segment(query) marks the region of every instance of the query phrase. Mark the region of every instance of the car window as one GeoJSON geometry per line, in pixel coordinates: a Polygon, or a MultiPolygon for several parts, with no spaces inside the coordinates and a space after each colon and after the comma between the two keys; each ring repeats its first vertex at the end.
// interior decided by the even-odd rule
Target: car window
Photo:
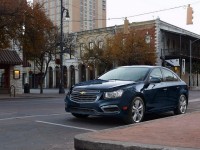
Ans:
{"type": "Polygon", "coordinates": [[[114,69],[110,71],[99,77],[99,79],[106,80],[119,80],[136,81],[143,81],[147,75],[150,69],[146,67],[121,67],[114,69]]]}
{"type": "Polygon", "coordinates": [[[165,81],[169,82],[172,81],[178,81],[178,77],[176,75],[170,71],[166,69],[162,69],[164,80],[165,81]]]}
{"type": "Polygon", "coordinates": [[[160,69],[158,68],[155,69],[154,68],[150,74],[149,78],[151,79],[152,77],[159,78],[160,78],[162,82],[162,74],[160,69]]]}
{"type": "Polygon", "coordinates": [[[174,81],[179,81],[178,77],[174,74],[173,73],[174,77],[174,81]]]}

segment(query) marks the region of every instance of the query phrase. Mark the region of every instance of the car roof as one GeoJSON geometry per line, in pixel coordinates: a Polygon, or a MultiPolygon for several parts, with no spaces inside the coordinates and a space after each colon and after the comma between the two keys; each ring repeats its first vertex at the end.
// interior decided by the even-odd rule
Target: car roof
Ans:
{"type": "Polygon", "coordinates": [[[129,66],[120,66],[123,67],[129,68],[134,67],[140,67],[151,68],[160,67],[162,66],[157,66],[143,65],[131,65],[129,66]]]}

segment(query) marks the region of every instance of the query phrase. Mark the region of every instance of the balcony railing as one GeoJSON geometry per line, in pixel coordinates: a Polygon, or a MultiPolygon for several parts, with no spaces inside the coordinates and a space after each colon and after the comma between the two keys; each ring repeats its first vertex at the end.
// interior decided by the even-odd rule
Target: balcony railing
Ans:
{"type": "MultiPolygon", "coordinates": [[[[178,49],[162,49],[162,54],[160,54],[164,57],[169,56],[169,57],[172,56],[177,57],[181,56],[185,56],[189,57],[190,56],[190,52],[189,49],[180,49],[182,50],[178,49]]],[[[195,49],[195,50],[192,51],[192,57],[194,57],[200,59],[200,50],[195,49]]]]}

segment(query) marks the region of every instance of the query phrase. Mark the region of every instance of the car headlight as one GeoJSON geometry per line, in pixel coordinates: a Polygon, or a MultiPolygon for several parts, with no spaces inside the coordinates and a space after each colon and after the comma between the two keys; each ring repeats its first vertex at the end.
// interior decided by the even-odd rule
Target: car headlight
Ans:
{"type": "Polygon", "coordinates": [[[106,98],[104,99],[116,98],[121,97],[123,93],[123,89],[122,91],[121,89],[116,91],[110,92],[105,92],[104,97],[106,98]]]}

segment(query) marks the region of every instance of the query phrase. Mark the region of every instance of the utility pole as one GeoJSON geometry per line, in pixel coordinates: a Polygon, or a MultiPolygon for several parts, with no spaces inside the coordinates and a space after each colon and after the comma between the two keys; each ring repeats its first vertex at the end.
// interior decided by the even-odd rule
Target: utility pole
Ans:
{"type": "Polygon", "coordinates": [[[64,80],[63,77],[63,14],[65,10],[66,12],[66,16],[64,17],[69,18],[69,13],[68,8],[67,10],[64,6],[63,8],[63,0],[59,1],[61,2],[61,20],[60,29],[61,27],[60,32],[60,72],[61,70],[60,75],[60,80],[59,91],[60,95],[61,93],[65,93],[63,81],[64,80]]]}

